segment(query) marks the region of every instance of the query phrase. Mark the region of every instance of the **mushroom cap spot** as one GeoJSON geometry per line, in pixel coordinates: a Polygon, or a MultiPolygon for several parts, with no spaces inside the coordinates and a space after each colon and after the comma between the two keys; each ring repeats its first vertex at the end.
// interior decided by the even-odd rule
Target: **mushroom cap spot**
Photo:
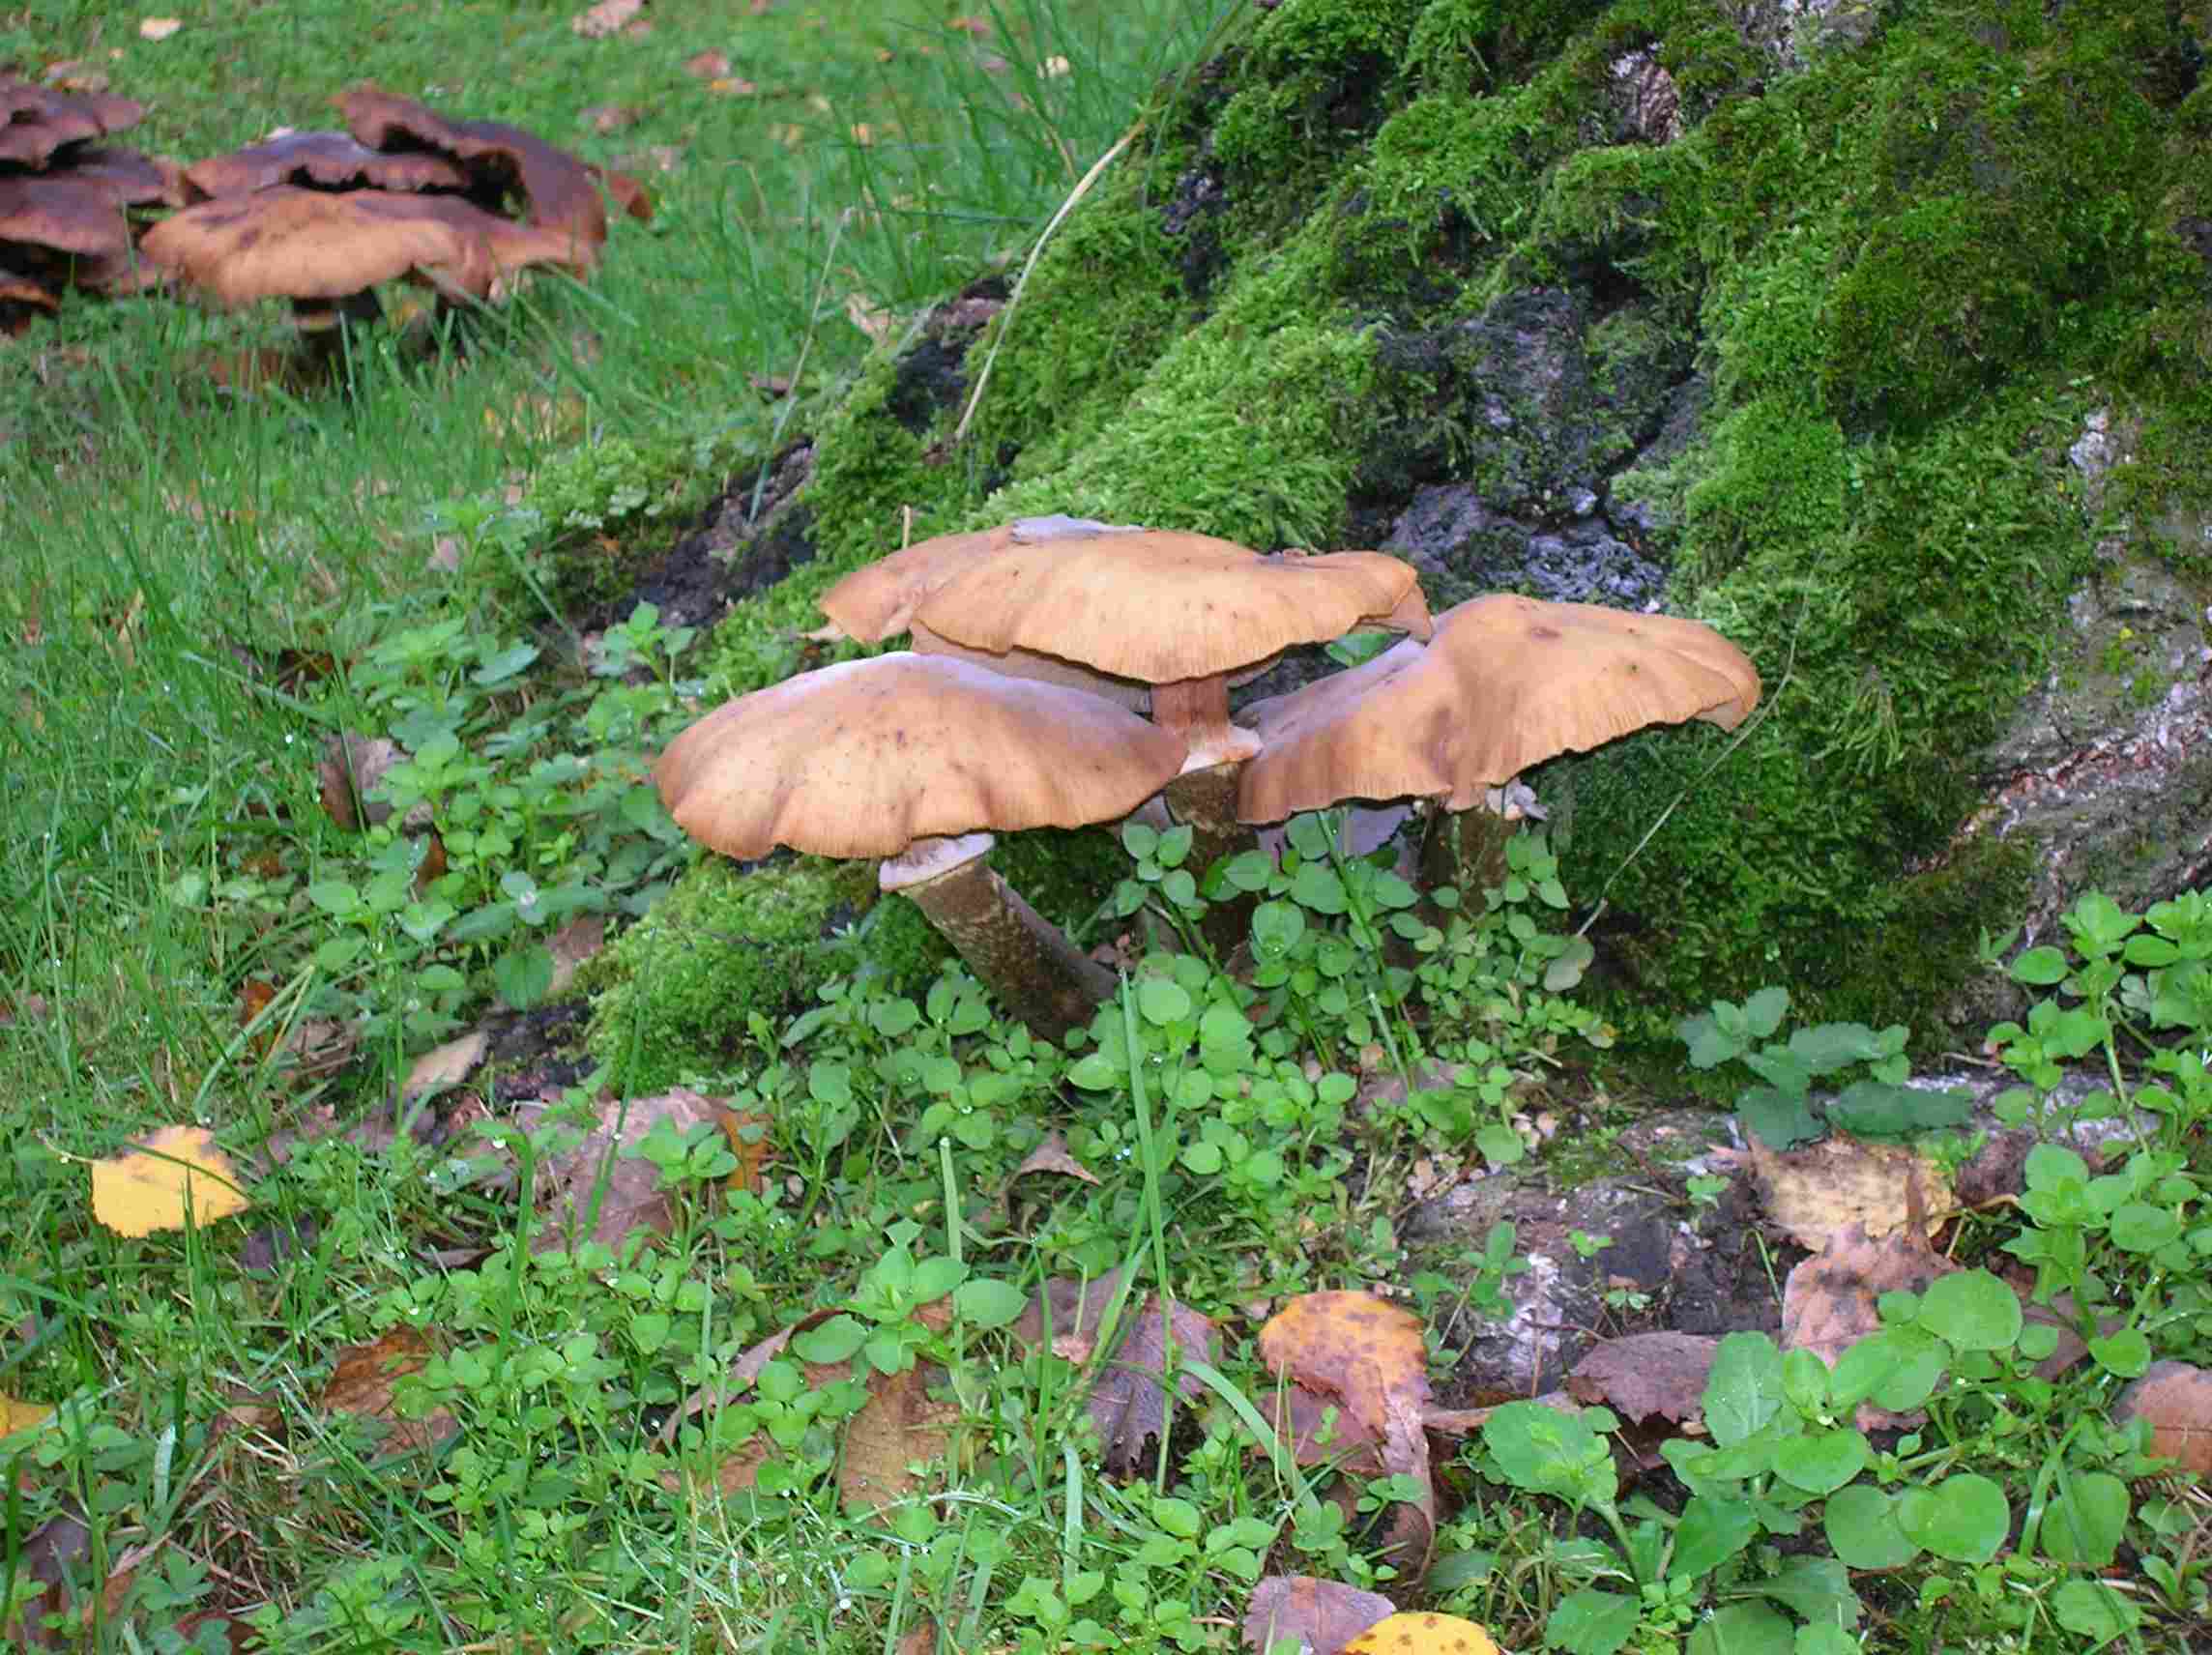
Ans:
{"type": "Polygon", "coordinates": [[[1560,752],[1592,748],[1645,726],[1700,718],[1731,730],[1748,714],[1760,692],[1759,674],[1741,651],[1701,623],[1586,604],[1549,603],[1511,595],[1489,595],[1439,615],[1429,646],[1405,641],[1361,666],[1247,707],[1240,714],[1266,745],[1243,772],[1238,813],[1245,822],[1270,822],[1348,798],[1439,798],[1454,810],[1470,808],[1486,790],[1560,752]]]}
{"type": "Polygon", "coordinates": [[[1013,544],[1013,525],[991,530],[936,537],[903,548],[843,576],[821,596],[820,606],[845,636],[872,643],[909,629],[917,609],[928,595],[975,563],[997,555],[1013,544]]]}
{"type": "Polygon", "coordinates": [[[777,845],[832,857],[895,857],[917,838],[1046,826],[1074,827],[1118,818],[1176,775],[1185,753],[1182,740],[1109,702],[1080,690],[1009,678],[962,661],[900,652],[819,669],[727,703],[676,738],[654,769],[660,795],[680,827],[709,846],[742,860],[759,857],[777,845]]]}
{"type": "Polygon", "coordinates": [[[95,180],[79,179],[65,171],[43,174],[0,175],[0,242],[81,257],[111,258],[129,254],[130,229],[110,189],[95,180]]]}
{"type": "Polygon", "coordinates": [[[337,188],[364,187],[404,191],[433,189],[458,191],[468,189],[471,176],[455,160],[422,150],[389,155],[362,144],[345,131],[308,131],[294,132],[191,164],[183,174],[192,201],[252,192],[280,186],[337,188]]]}
{"type": "Polygon", "coordinates": [[[1033,545],[1017,544],[946,582],[920,603],[919,619],[946,638],[996,653],[1023,648],[1078,661],[1152,684],[1209,677],[1251,664],[1289,645],[1335,638],[1363,620],[1398,614],[1417,583],[1412,566],[1384,553],[1355,552],[1271,559],[1228,541],[1192,534],[1154,530],[1055,537],[1033,545]]]}
{"type": "Polygon", "coordinates": [[[182,277],[227,306],[268,298],[331,299],[350,295],[389,279],[415,276],[449,293],[488,298],[501,277],[531,264],[568,262],[571,245],[567,235],[513,223],[454,197],[365,190],[338,193],[280,186],[247,195],[223,196],[182,211],[149,229],[139,247],[146,263],[182,277]]]}
{"type": "MultiPolygon", "coordinates": [[[[572,243],[566,261],[580,270],[593,266],[609,230],[594,169],[574,156],[519,128],[500,122],[446,118],[420,103],[364,83],[333,98],[354,138],[372,149],[388,152],[428,151],[458,162],[468,173],[475,192],[494,204],[510,190],[524,198],[530,226],[563,234],[572,243]]],[[[609,189],[635,217],[651,213],[633,181],[624,178],[627,190],[609,189]]]]}

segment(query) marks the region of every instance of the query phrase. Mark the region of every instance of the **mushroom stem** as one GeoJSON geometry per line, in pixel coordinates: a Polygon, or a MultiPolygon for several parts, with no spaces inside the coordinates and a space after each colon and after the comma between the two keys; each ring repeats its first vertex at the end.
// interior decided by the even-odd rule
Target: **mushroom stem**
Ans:
{"type": "Polygon", "coordinates": [[[1501,788],[1488,789],[1482,801],[1465,810],[1449,811],[1441,800],[1432,800],[1422,850],[1422,876],[1428,887],[1450,884],[1479,893],[1503,886],[1508,875],[1506,845],[1528,814],[1543,815],[1528,790],[1510,780],[1501,788]]]}
{"type": "MultiPolygon", "coordinates": [[[[1200,880],[1219,857],[1258,846],[1257,832],[1237,820],[1237,805],[1244,760],[1240,758],[1182,772],[1163,789],[1166,803],[1178,822],[1192,828],[1193,840],[1183,866],[1200,880]]],[[[1245,940],[1257,896],[1239,891],[1212,903],[1200,928],[1222,958],[1245,940]]]]}
{"type": "Polygon", "coordinates": [[[1115,974],[1086,955],[988,866],[984,857],[994,841],[989,833],[973,833],[954,838],[919,838],[901,857],[884,861],[879,870],[879,888],[900,892],[916,903],[1002,1005],[1038,1035],[1058,1043],[1070,1030],[1087,1025],[1097,1006],[1116,992],[1115,974]]]}
{"type": "Polygon", "coordinates": [[[1183,769],[1187,771],[1233,762],[1239,763],[1259,753],[1261,741],[1251,732],[1231,724],[1228,697],[1229,676],[1225,673],[1154,684],[1151,690],[1152,722],[1182,737],[1190,752],[1183,769]]]}

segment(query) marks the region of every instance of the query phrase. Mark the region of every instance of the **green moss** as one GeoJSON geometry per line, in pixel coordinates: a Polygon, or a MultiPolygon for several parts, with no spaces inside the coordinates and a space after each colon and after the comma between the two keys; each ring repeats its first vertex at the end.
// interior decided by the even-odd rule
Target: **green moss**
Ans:
{"type": "MultiPolygon", "coordinates": [[[[1177,262],[1178,250],[1136,182],[1122,178],[1099,211],[1077,214],[1064,224],[1040,259],[1019,306],[1006,310],[970,353],[979,363],[1000,329],[1005,332],[981,408],[975,443],[981,453],[1012,452],[1016,476],[1043,476],[1098,437],[1141,381],[1165,343],[1193,319],[1177,262]]],[[[1166,168],[1154,168],[1149,179],[1156,188],[1166,168]]]]}
{"type": "MultiPolygon", "coordinates": [[[[1170,139],[1150,160],[1131,156],[1062,226],[1011,316],[975,432],[945,464],[883,409],[893,364],[879,360],[823,430],[809,491],[823,561],[746,606],[716,636],[716,673],[742,688],[789,672],[824,584],[897,542],[906,507],[916,537],[1046,510],[1194,528],[1259,545],[1333,543],[1358,504],[1384,508],[1417,482],[1483,477],[1483,434],[1428,427],[1465,415],[1375,361],[1381,326],[1414,334],[1543,286],[1569,285],[1593,323],[1584,344],[1602,426],[1584,435],[1600,472],[1633,452],[1694,363],[1710,399],[1688,447],[1607,480],[1611,501],[1652,507],[1651,551],[1674,558],[1674,607],[1705,617],[1751,651],[1768,680],[1770,710],[1738,744],[1704,727],[1650,734],[1552,768],[1539,781],[1558,808],[1571,891],[1636,918],[1618,944],[1652,1000],[1674,1006],[1788,981],[1805,1016],[1891,1016],[1927,1030],[1926,1008],[1879,1009],[1967,969],[1960,944],[2020,895],[2025,849],[1953,858],[1949,841],[1974,796],[1969,760],[2052,658],[2092,529],[2059,488],[2064,445],[2091,406],[2140,421],[2139,460],[2115,474],[2108,503],[2150,521],[2212,506],[2212,329],[2203,262],[2168,226],[2183,212],[2212,216],[2212,91],[2190,92],[2188,43],[2167,9],[2081,0],[2048,17],[2042,0],[1937,0],[1886,10],[1879,34],[1750,44],[1713,0],[1283,0],[1153,122],[1170,139]],[[1675,80],[1684,134],[1660,145],[1622,131],[1613,63],[1648,49],[1675,80]],[[1223,187],[1228,210],[1163,218],[1197,170],[1223,187]],[[1411,431],[1424,463],[1390,469],[1373,456],[1411,431]]],[[[1078,910],[1099,867],[1050,898],[1078,910]]]]}
{"type": "Polygon", "coordinates": [[[683,877],[669,893],[596,960],[586,986],[597,989],[587,1045],[619,1087],[641,1092],[664,1088],[690,1072],[711,1072],[746,1060],[751,1054],[748,1021],[755,1013],[776,1024],[827,978],[856,969],[861,958],[858,943],[835,934],[858,924],[875,902],[872,863],[800,858],[742,870],[723,857],[707,857],[683,877]]]}
{"type": "Polygon", "coordinates": [[[1048,474],[1028,476],[991,495],[973,517],[977,524],[1058,510],[1111,520],[1193,528],[1256,546],[1326,543],[1344,521],[1346,496],[1373,413],[1363,399],[1373,369],[1373,344],[1346,321],[1311,313],[1315,243],[1311,240],[1239,270],[1214,314],[1166,346],[1097,434],[1048,474]]]}
{"type": "Polygon", "coordinates": [[[1670,1004],[1699,1003],[1778,980],[1804,991],[1804,1017],[1858,1016],[1898,973],[1894,951],[1919,949],[1931,957],[1919,984],[1959,964],[1952,943],[1906,917],[1937,888],[1989,898],[1975,923],[2002,929],[2000,904],[2025,887],[1995,877],[1939,887],[1893,871],[1942,857],[1947,840],[1976,797],[1965,766],[2067,642],[2063,595],[2085,568],[2089,547],[2068,505],[2053,491],[2035,437],[2048,424],[2078,419],[2083,403],[2049,392],[1997,397],[1913,439],[1845,445],[1805,417],[1732,418],[1703,459],[1720,469],[1692,488],[1691,564],[1702,572],[1692,609],[1750,649],[1766,681],[1768,708],[1738,740],[1703,728],[1651,732],[1548,769],[1543,788],[1559,798],[1567,887],[1592,898],[1601,891],[1641,917],[1643,929],[1621,939],[1644,990],[1670,1004]],[[1724,505],[1737,527],[1727,559],[1713,550],[1724,505]],[[1761,477],[1784,500],[1763,516],[1761,477]],[[1629,859],[1640,837],[1671,809],[1647,846],[1629,859]]]}
{"type": "MultiPolygon", "coordinates": [[[[800,634],[822,624],[816,601],[823,591],[847,572],[898,547],[910,522],[914,540],[949,531],[975,484],[967,458],[933,463],[923,439],[906,428],[886,406],[896,381],[896,360],[884,352],[871,360],[853,388],[816,432],[814,470],[803,496],[817,556],[772,587],[736,604],[716,628],[705,657],[705,674],[716,693],[740,694],[779,681],[799,668],[806,649],[800,634]]],[[[856,653],[848,645],[820,658],[832,660],[856,653]]]]}

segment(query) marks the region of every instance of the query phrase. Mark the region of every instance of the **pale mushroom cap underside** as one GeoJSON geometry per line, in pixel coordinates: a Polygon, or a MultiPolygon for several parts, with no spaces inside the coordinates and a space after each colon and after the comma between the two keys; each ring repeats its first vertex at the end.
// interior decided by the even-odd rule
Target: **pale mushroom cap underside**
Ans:
{"type": "Polygon", "coordinates": [[[1290,645],[1334,639],[1363,621],[1406,617],[1417,583],[1412,565],[1382,553],[1355,552],[1270,559],[1233,543],[1194,534],[1149,530],[1012,546],[948,580],[924,598],[917,611],[920,621],[948,639],[995,653],[1031,649],[1155,684],[1207,678],[1249,665],[1290,645]]]}
{"type": "Polygon", "coordinates": [[[1649,725],[1700,718],[1731,730],[1748,714],[1761,690],[1756,669],[1737,648],[1700,623],[1582,604],[1551,603],[1494,594],[1439,615],[1432,644],[1402,643],[1364,665],[1250,706],[1240,714],[1266,744],[1242,774],[1238,815],[1248,823],[1271,822],[1348,798],[1437,798],[1453,809],[1470,809],[1487,792],[1559,752],[1586,750],[1649,725]]]}
{"type": "Polygon", "coordinates": [[[740,859],[757,858],[777,845],[831,857],[895,857],[918,838],[974,831],[1081,826],[1119,818],[1162,787],[1179,770],[1185,748],[1180,739],[1100,698],[1076,689],[1007,678],[949,657],[895,653],[819,669],[730,702],[676,738],[654,769],[661,797],[680,826],[708,846],[740,859]]]}

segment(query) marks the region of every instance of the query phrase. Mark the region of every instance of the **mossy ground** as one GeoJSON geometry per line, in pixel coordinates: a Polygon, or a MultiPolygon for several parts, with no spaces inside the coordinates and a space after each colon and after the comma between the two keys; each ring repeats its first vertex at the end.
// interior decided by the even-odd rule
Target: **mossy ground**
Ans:
{"type": "Polygon", "coordinates": [[[1649,734],[1543,773],[1574,893],[1607,901],[1632,976],[1672,1004],[1783,980],[1808,1016],[1920,1017],[2023,893],[2029,850],[1943,857],[1969,795],[1968,760],[2065,642],[2064,596],[2085,567],[2092,525],[2056,486],[2064,446],[2094,406],[2132,408],[2147,435],[2123,486],[2159,502],[2206,492],[2190,442],[2212,421],[2197,374],[2207,353],[2204,267],[2175,229],[2200,203],[2211,122],[2181,26],[2139,6],[1907,5],[1823,43],[1747,28],[1706,0],[1623,0],[1619,5],[1283,0],[1150,112],[1150,130],[1049,245],[1023,297],[970,350],[999,352],[973,434],[948,451],[955,407],[917,433],[887,409],[888,353],[821,431],[810,491],[822,559],[724,625],[715,667],[732,689],[789,669],[772,640],[811,622],[811,598],[842,570],[914,537],[1053,509],[1201,530],[1262,546],[1334,543],[1357,496],[1482,475],[1484,433],[1444,427],[1377,363],[1377,342],[1543,287],[1570,289],[1588,306],[1592,366],[1624,386],[1622,429],[1586,433],[1615,498],[1649,505],[1674,563],[1673,606],[1717,624],[1755,655],[1770,689],[1761,720],[1733,741],[1702,730],[1649,734]],[[1695,370],[1710,389],[1695,441],[1661,464],[1618,473],[1658,392],[1695,370]],[[1662,145],[1623,131],[1613,66],[1640,50],[1666,68],[1679,95],[1680,136],[1662,145]]]}

